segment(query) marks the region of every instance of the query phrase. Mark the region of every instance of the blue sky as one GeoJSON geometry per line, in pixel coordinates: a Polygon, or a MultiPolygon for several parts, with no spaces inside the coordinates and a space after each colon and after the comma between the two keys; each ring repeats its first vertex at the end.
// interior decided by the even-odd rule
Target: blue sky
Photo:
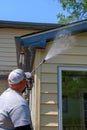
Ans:
{"type": "Polygon", "coordinates": [[[57,12],[61,12],[61,8],[58,2],[58,0],[0,0],[0,20],[16,21],[30,22],[45,23],[57,23],[58,21],[57,17],[55,16],[59,13],[57,12]]]}

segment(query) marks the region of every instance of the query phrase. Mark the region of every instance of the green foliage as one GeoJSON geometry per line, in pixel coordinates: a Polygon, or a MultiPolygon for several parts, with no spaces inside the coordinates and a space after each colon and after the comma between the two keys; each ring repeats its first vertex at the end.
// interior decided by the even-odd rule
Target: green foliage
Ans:
{"type": "Polygon", "coordinates": [[[58,3],[59,1],[65,13],[66,11],[67,13],[68,14],[62,13],[59,12],[57,16],[58,20],[58,23],[62,24],[65,23],[69,23],[78,21],[83,20],[87,18],[87,0],[58,0],[58,3]]]}
{"type": "Polygon", "coordinates": [[[63,95],[66,95],[70,97],[79,97],[80,95],[79,96],[80,92],[82,92],[84,89],[87,93],[87,72],[76,72],[72,71],[74,72],[63,72],[62,87],[63,85],[63,95]]]}

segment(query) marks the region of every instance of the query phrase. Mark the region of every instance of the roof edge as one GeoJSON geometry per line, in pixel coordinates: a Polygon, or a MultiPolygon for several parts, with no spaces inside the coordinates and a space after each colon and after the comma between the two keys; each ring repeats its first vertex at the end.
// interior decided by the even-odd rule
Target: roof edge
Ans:
{"type": "Polygon", "coordinates": [[[0,20],[0,28],[21,28],[30,29],[28,28],[35,29],[40,29],[38,30],[46,29],[50,29],[55,28],[61,26],[60,24],[48,23],[39,23],[31,22],[27,22],[13,21],[8,21],[0,20]]]}

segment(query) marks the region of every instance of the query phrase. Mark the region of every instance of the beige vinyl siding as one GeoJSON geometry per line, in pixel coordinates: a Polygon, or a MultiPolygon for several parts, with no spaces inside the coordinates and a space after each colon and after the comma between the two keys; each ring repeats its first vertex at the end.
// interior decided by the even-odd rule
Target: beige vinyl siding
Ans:
{"type": "Polygon", "coordinates": [[[0,28],[0,70],[7,70],[9,71],[13,69],[17,68],[17,59],[16,50],[15,37],[18,36],[24,35],[27,34],[34,32],[34,30],[23,29],[19,29],[11,28],[12,29],[8,28],[0,28]]]}
{"type": "Polygon", "coordinates": [[[11,36],[7,36],[7,38],[4,34],[4,36],[0,36],[0,70],[10,70],[17,67],[17,63],[16,50],[14,38],[13,40],[11,36]]]}
{"type": "Polygon", "coordinates": [[[41,129],[39,130],[58,130],[58,129],[52,126],[50,127],[44,126],[46,127],[41,127],[41,129]]]}
{"type": "Polygon", "coordinates": [[[58,99],[57,95],[58,97],[57,92],[57,76],[55,72],[57,71],[58,70],[53,71],[56,66],[53,63],[53,67],[52,64],[50,69],[50,64],[43,64],[41,67],[42,69],[41,76],[40,81],[41,79],[41,87],[40,91],[41,89],[40,104],[41,105],[40,108],[41,106],[40,113],[40,117],[41,115],[40,122],[41,120],[40,126],[41,130],[47,129],[46,130],[52,129],[57,130],[58,124],[58,108],[57,97],[58,99]],[[45,65],[45,67],[43,66],[45,65]]]}
{"type": "MultiPolygon", "coordinates": [[[[46,130],[44,129],[48,130],[50,129],[54,130],[57,130],[58,122],[58,113],[57,96],[57,82],[55,72],[52,71],[54,70],[50,68],[49,66],[49,64],[42,64],[44,65],[40,66],[36,72],[35,77],[35,109],[36,107],[35,111],[34,124],[35,130],[46,130]],[[45,69],[49,68],[48,71],[45,69]],[[52,80],[49,79],[51,78],[52,80]],[[51,69],[51,72],[50,70],[50,69],[51,69]]],[[[35,62],[36,66],[42,61],[42,58],[44,54],[44,50],[40,51],[42,50],[37,50],[35,62]]],[[[55,64],[54,67],[55,69],[55,64]]]]}
{"type": "MultiPolygon", "coordinates": [[[[35,101],[37,101],[36,105],[35,103],[36,112],[38,111],[38,115],[37,113],[34,115],[36,115],[35,119],[41,118],[39,119],[41,120],[35,120],[36,123],[37,121],[38,129],[39,130],[58,130],[58,99],[57,82],[57,66],[59,65],[63,65],[67,66],[69,65],[73,66],[74,65],[78,66],[78,65],[82,66],[86,66],[87,64],[87,33],[81,33],[77,35],[76,36],[76,40],[77,44],[72,48],[71,48],[63,53],[54,57],[50,59],[40,66],[36,72],[35,81],[35,90],[38,89],[37,90],[37,95],[35,91],[35,101]],[[39,83],[37,83],[36,79],[38,79],[39,83]],[[40,95],[39,93],[40,91],[40,95]],[[39,107],[39,111],[38,109],[39,107]]],[[[35,66],[37,66],[42,60],[46,56],[47,52],[49,49],[51,42],[47,43],[46,49],[40,50],[38,49],[36,53],[35,66]]],[[[36,126],[35,125],[35,130],[37,130],[36,126]]]]}

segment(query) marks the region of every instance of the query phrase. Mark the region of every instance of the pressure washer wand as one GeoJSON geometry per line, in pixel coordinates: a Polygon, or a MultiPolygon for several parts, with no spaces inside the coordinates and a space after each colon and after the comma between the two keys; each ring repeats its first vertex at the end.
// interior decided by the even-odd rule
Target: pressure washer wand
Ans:
{"type": "Polygon", "coordinates": [[[38,66],[31,72],[31,74],[32,76],[35,72],[46,60],[44,60],[46,59],[42,60],[38,66]]]}

